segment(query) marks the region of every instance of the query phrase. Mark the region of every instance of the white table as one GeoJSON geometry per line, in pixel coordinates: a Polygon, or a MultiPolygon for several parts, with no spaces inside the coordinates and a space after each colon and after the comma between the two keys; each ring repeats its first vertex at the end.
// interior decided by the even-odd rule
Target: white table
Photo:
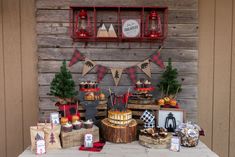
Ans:
{"type": "MultiPolygon", "coordinates": [[[[48,150],[47,154],[41,156],[44,157],[219,157],[215,153],[210,150],[204,143],[200,142],[199,142],[198,146],[193,148],[189,148],[181,147],[181,151],[179,152],[174,152],[170,151],[167,149],[149,149],[142,146],[138,144],[138,140],[129,144],[115,144],[107,142],[102,151],[98,153],[96,152],[79,151],[77,147],[70,148],[57,150],[48,150]]],[[[31,157],[38,156],[31,152],[29,148],[22,153],[19,157],[31,157]]]]}

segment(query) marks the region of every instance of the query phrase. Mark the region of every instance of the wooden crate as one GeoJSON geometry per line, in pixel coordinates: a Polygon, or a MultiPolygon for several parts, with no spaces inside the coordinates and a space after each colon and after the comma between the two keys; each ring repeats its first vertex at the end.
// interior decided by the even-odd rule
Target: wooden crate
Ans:
{"type": "Polygon", "coordinates": [[[65,148],[79,146],[84,144],[84,138],[85,134],[92,134],[93,136],[93,141],[95,142],[99,141],[99,129],[98,127],[94,125],[93,128],[89,129],[85,129],[83,128],[79,130],[73,130],[72,132],[68,132],[66,133],[62,131],[61,133],[61,137],[62,147],[65,148]]]}
{"type": "Polygon", "coordinates": [[[157,117],[157,113],[160,108],[158,105],[154,104],[143,104],[145,105],[137,104],[128,104],[128,110],[129,108],[132,112],[132,115],[135,120],[137,121],[138,125],[142,126],[144,124],[142,120],[140,120],[141,115],[142,115],[145,110],[149,110],[155,117],[157,117]]]}

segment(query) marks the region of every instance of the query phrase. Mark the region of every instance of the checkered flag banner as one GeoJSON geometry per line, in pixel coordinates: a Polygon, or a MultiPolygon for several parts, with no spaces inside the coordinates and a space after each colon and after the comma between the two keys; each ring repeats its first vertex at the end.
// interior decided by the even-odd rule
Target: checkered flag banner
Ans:
{"type": "Polygon", "coordinates": [[[150,123],[144,123],[144,128],[154,128],[155,126],[155,120],[154,120],[150,123]]]}
{"type": "Polygon", "coordinates": [[[152,120],[153,122],[155,118],[154,115],[147,110],[146,109],[140,118],[142,121],[145,121],[143,122],[149,124],[152,123],[152,120]]]}

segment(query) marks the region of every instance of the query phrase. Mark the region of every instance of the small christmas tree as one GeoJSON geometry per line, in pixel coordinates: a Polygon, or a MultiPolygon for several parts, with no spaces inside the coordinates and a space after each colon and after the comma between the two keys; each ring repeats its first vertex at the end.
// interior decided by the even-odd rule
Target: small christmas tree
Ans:
{"type": "Polygon", "coordinates": [[[168,64],[165,71],[163,73],[160,80],[159,84],[157,85],[160,90],[164,93],[164,95],[168,96],[171,95],[175,95],[179,92],[181,91],[181,83],[179,83],[178,79],[177,81],[178,73],[178,72],[176,68],[173,69],[172,65],[171,58],[168,59],[168,64]]]}
{"type": "Polygon", "coordinates": [[[60,68],[60,72],[56,73],[56,74],[54,78],[51,83],[50,91],[50,95],[52,95],[59,98],[59,99],[63,99],[65,102],[66,104],[66,101],[71,100],[77,95],[77,91],[75,89],[75,83],[73,79],[72,78],[71,72],[67,69],[66,65],[66,61],[63,61],[63,63],[61,67],[60,68]]]}

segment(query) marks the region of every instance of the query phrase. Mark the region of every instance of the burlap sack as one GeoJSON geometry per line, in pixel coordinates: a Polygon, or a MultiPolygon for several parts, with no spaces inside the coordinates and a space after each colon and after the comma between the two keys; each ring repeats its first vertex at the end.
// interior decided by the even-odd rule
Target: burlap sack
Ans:
{"type": "Polygon", "coordinates": [[[49,149],[60,149],[61,147],[61,145],[59,135],[60,135],[61,127],[60,125],[52,125],[49,123],[47,123],[44,128],[45,138],[46,143],[46,147],[47,151],[49,149]]]}
{"type": "Polygon", "coordinates": [[[31,143],[31,151],[35,151],[36,149],[36,140],[38,135],[42,137],[44,139],[45,139],[44,134],[44,129],[43,131],[44,127],[45,126],[31,126],[30,129],[31,143]]]}

